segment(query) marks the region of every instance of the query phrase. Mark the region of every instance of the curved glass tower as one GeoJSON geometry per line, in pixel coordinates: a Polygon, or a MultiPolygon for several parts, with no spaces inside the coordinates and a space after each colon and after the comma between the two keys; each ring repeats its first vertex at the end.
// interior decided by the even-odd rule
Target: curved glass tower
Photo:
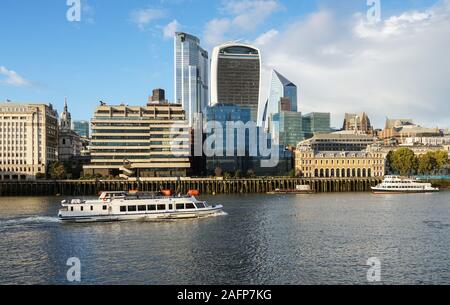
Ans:
{"type": "Polygon", "coordinates": [[[211,65],[211,105],[220,104],[232,104],[251,109],[252,120],[256,121],[260,94],[261,82],[261,57],[260,50],[252,46],[244,44],[231,42],[218,46],[213,51],[211,65]]]}

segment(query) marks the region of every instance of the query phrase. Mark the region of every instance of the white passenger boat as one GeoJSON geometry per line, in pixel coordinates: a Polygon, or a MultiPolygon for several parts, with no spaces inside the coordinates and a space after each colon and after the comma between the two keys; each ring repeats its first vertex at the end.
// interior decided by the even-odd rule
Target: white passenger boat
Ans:
{"type": "Polygon", "coordinates": [[[375,187],[372,187],[372,191],[377,194],[384,193],[420,193],[439,192],[439,188],[432,187],[432,183],[424,183],[413,179],[396,176],[386,176],[383,182],[375,187]]]}
{"type": "Polygon", "coordinates": [[[217,205],[210,206],[206,201],[199,201],[193,196],[187,196],[169,197],[135,193],[133,194],[125,192],[103,192],[97,200],[85,200],[75,199],[69,202],[62,201],[63,208],[59,211],[59,219],[64,222],[107,222],[118,221],[141,220],[159,220],[178,219],[197,218],[216,215],[223,212],[223,205],[217,205]]]}

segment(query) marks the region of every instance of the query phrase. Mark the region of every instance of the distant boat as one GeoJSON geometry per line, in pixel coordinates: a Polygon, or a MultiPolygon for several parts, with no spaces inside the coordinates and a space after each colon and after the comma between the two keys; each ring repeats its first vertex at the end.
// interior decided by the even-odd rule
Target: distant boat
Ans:
{"type": "Polygon", "coordinates": [[[311,189],[311,186],[307,185],[298,185],[297,184],[296,189],[277,189],[274,191],[266,193],[269,194],[311,194],[315,194],[316,192],[316,191],[311,189]]]}
{"type": "Polygon", "coordinates": [[[425,183],[409,178],[398,176],[386,176],[382,183],[376,186],[377,187],[372,187],[372,191],[376,194],[397,193],[425,193],[440,192],[439,188],[433,187],[431,183],[425,183]]]}
{"type": "Polygon", "coordinates": [[[64,222],[105,222],[135,220],[159,220],[197,218],[216,215],[222,213],[223,205],[215,205],[211,206],[205,201],[199,201],[193,196],[180,196],[172,197],[166,196],[167,192],[163,192],[161,196],[150,195],[136,192],[131,193],[123,192],[103,192],[97,200],[85,200],[75,199],[69,202],[62,201],[63,208],[58,212],[59,219],[64,222]]]}

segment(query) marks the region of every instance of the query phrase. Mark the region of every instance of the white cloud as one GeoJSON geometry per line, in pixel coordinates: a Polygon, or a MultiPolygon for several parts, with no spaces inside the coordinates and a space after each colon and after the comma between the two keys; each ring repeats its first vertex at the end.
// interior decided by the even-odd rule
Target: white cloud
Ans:
{"type": "Polygon", "coordinates": [[[226,34],[229,30],[232,24],[230,20],[226,18],[221,18],[223,19],[214,19],[210,21],[206,24],[204,36],[205,43],[209,46],[212,46],[217,45],[225,41],[226,40],[225,36],[226,34]]]}
{"type": "Polygon", "coordinates": [[[31,82],[27,80],[12,70],[8,70],[5,66],[0,66],[0,74],[5,76],[7,77],[3,80],[0,79],[0,82],[9,85],[19,87],[24,87],[31,86],[31,82]]]}
{"type": "Polygon", "coordinates": [[[261,46],[265,45],[274,39],[279,33],[277,30],[273,29],[272,29],[265,33],[264,33],[258,37],[255,41],[255,44],[259,46],[261,46]]]}
{"type": "Polygon", "coordinates": [[[177,20],[173,20],[173,21],[166,25],[163,29],[163,34],[164,38],[169,39],[174,37],[175,32],[179,31],[181,25],[177,20]]]}
{"type": "Polygon", "coordinates": [[[450,77],[450,39],[450,1],[445,1],[424,11],[407,11],[374,25],[367,24],[365,14],[357,14],[349,18],[339,18],[330,11],[322,10],[287,25],[283,31],[273,30],[260,36],[255,42],[262,50],[264,69],[264,86],[263,95],[267,95],[270,69],[276,68],[299,86],[300,109],[304,112],[317,111],[330,111],[333,115],[333,125],[340,127],[345,112],[355,112],[366,111],[378,127],[382,127],[386,116],[395,117],[411,117],[423,125],[449,127],[450,123],[450,109],[449,105],[450,91],[448,84],[450,77]]]}
{"type": "Polygon", "coordinates": [[[212,46],[219,44],[236,35],[240,35],[255,31],[258,27],[266,21],[268,17],[277,11],[282,7],[278,0],[233,0],[229,1],[224,1],[220,10],[224,17],[210,20],[206,25],[204,31],[204,40],[207,45],[212,46]]]}
{"type": "Polygon", "coordinates": [[[141,30],[145,29],[145,26],[154,21],[165,17],[166,16],[166,12],[165,11],[161,9],[156,9],[149,8],[145,9],[138,9],[132,12],[131,15],[131,21],[137,25],[141,30]]]}

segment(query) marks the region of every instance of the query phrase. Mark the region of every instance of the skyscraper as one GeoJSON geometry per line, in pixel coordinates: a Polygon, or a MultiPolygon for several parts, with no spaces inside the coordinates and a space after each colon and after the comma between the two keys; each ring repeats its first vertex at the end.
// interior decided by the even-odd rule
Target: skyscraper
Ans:
{"type": "Polygon", "coordinates": [[[303,116],[303,120],[302,125],[305,137],[307,138],[311,138],[317,133],[330,133],[331,131],[330,123],[331,119],[331,113],[323,113],[313,112],[303,116]]]}
{"type": "Polygon", "coordinates": [[[80,136],[88,139],[90,136],[90,122],[88,121],[82,120],[80,121],[73,121],[72,124],[72,129],[80,136]]]}
{"type": "Polygon", "coordinates": [[[252,46],[244,44],[231,42],[215,47],[213,51],[211,65],[211,105],[220,104],[232,104],[251,109],[252,120],[256,121],[260,95],[261,81],[261,55],[259,50],[252,46]]]}
{"type": "Polygon", "coordinates": [[[209,67],[209,53],[200,47],[200,41],[197,37],[184,33],[179,32],[175,33],[174,44],[174,68],[175,80],[174,78],[175,92],[175,103],[182,105],[190,126],[192,126],[194,114],[203,111],[208,104],[209,96],[209,79],[208,75],[209,67]]]}
{"type": "Polygon", "coordinates": [[[259,111],[258,115],[258,126],[263,126],[270,129],[270,122],[272,119],[272,115],[279,113],[282,111],[298,112],[297,95],[297,86],[275,70],[273,70],[270,90],[268,99],[265,104],[263,108],[264,112],[259,111]]]}

